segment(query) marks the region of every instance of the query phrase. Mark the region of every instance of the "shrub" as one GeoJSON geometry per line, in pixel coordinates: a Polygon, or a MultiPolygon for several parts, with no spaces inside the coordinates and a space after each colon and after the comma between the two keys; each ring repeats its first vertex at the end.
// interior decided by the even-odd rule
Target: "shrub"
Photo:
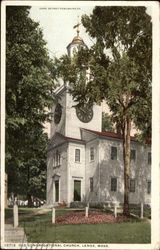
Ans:
{"type": "Polygon", "coordinates": [[[70,203],[70,208],[83,208],[87,206],[87,203],[85,202],[75,201],[70,203]]]}

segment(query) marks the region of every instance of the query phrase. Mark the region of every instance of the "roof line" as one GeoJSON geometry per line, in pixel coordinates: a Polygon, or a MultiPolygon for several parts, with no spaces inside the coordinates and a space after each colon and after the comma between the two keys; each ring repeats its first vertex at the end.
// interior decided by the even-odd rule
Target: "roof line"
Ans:
{"type": "MultiPolygon", "coordinates": [[[[103,138],[107,137],[108,138],[112,138],[116,139],[123,140],[123,136],[124,135],[120,134],[114,132],[106,131],[99,132],[101,131],[96,131],[83,128],[80,129],[83,130],[84,130],[93,134],[97,134],[96,135],[102,138],[103,136],[103,138]]],[[[131,141],[138,142],[139,142],[136,138],[135,136],[130,136],[131,141]]],[[[150,145],[151,143],[151,141],[150,140],[146,140],[146,144],[150,145]]]]}
{"type": "MultiPolygon", "coordinates": [[[[101,131],[103,132],[91,130],[89,129],[81,128],[81,129],[93,134],[95,134],[100,137],[107,137],[112,138],[123,139],[123,136],[120,134],[114,132],[108,131],[101,131]]],[[[130,137],[132,141],[136,141],[136,138],[132,136],[130,136],[130,137]]]]}

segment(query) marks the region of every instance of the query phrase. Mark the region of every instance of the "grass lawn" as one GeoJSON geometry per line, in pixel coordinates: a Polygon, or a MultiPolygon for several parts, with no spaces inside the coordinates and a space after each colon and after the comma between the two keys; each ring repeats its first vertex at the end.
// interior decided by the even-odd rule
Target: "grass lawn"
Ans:
{"type": "Polygon", "coordinates": [[[25,229],[27,236],[28,242],[35,242],[40,243],[38,242],[53,243],[53,242],[60,243],[66,243],[64,242],[71,243],[150,243],[150,227],[149,223],[145,222],[138,223],[132,223],[110,224],[84,225],[65,225],[53,226],[45,224],[41,224],[29,225],[25,227],[25,229]]]}
{"type": "MultiPolygon", "coordinates": [[[[103,224],[89,225],[85,224],[81,225],[51,225],[51,212],[43,214],[38,214],[28,218],[24,217],[20,223],[20,226],[24,226],[27,237],[28,242],[45,243],[106,243],[150,243],[151,239],[151,227],[149,222],[145,220],[133,220],[133,222],[128,222],[112,224],[103,224]]],[[[56,218],[66,213],[73,212],[72,210],[68,209],[56,209],[56,218]]],[[[27,209],[29,213],[33,213],[34,209],[27,209]]],[[[24,212],[19,209],[19,211],[24,212]]]]}

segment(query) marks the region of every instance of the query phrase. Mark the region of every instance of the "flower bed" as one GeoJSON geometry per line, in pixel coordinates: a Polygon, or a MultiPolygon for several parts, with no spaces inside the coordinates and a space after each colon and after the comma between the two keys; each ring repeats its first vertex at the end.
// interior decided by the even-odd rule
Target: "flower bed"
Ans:
{"type": "Polygon", "coordinates": [[[128,218],[124,216],[120,215],[116,216],[118,217],[116,219],[113,214],[109,214],[97,211],[90,211],[88,217],[85,217],[85,212],[75,212],[68,214],[63,215],[56,219],[56,224],[96,224],[113,223],[118,223],[122,222],[131,221],[131,218],[128,218]]]}

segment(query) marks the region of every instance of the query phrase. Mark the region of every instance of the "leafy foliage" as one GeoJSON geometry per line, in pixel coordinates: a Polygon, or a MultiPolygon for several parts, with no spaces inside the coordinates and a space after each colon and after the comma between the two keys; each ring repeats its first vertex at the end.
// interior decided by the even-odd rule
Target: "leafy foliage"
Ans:
{"type": "Polygon", "coordinates": [[[114,125],[112,121],[111,116],[106,113],[103,112],[102,115],[102,131],[109,131],[113,132],[114,130],[114,125]]]}
{"type": "Polygon", "coordinates": [[[46,47],[46,43],[43,39],[43,34],[38,23],[33,21],[29,16],[29,11],[30,7],[24,6],[7,6],[6,13],[6,97],[6,167],[9,177],[9,192],[25,193],[30,192],[35,193],[37,189],[38,194],[44,193],[45,173],[46,169],[45,162],[45,149],[47,141],[47,137],[43,132],[43,125],[45,121],[49,119],[48,110],[53,103],[53,92],[55,85],[53,81],[54,77],[54,69],[52,60],[49,57],[46,47]]]}

